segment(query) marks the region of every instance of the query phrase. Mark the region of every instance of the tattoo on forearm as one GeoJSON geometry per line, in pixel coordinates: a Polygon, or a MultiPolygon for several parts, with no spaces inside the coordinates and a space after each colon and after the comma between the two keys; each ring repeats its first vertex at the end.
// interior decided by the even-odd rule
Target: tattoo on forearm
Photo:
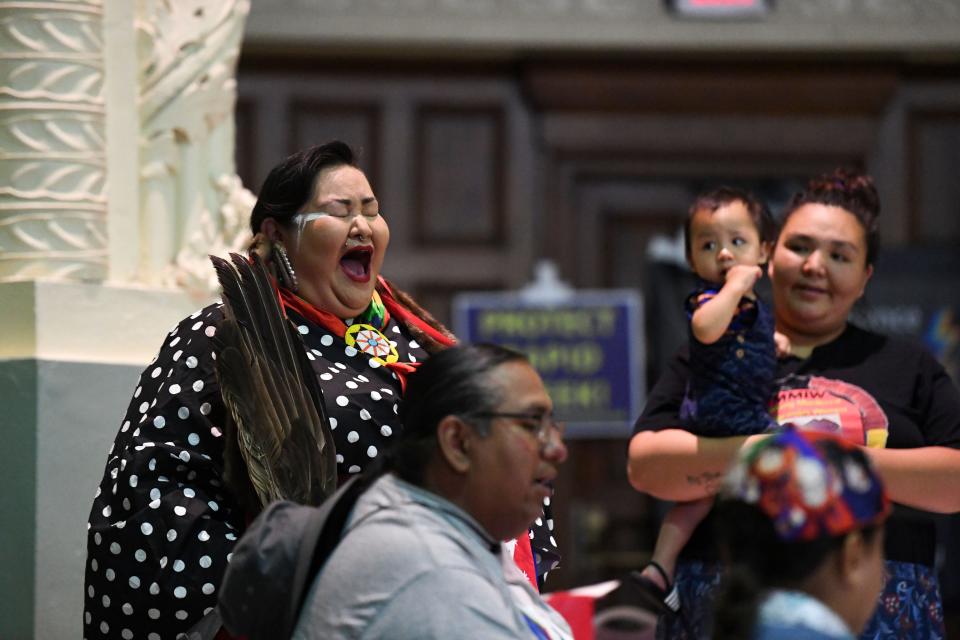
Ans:
{"type": "Polygon", "coordinates": [[[719,491],[722,478],[724,474],[721,472],[705,472],[699,475],[688,475],[687,480],[689,484],[697,486],[703,486],[708,494],[713,495],[719,491]]]}

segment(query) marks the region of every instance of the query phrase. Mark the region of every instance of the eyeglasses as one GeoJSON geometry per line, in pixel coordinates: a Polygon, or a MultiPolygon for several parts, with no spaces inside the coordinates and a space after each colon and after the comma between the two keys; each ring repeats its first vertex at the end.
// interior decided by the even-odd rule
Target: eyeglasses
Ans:
{"type": "Polygon", "coordinates": [[[516,412],[476,412],[468,415],[480,418],[505,418],[517,420],[520,427],[537,438],[540,443],[546,444],[550,442],[552,433],[556,432],[561,439],[565,429],[564,423],[557,421],[552,414],[535,412],[526,413],[516,412]]]}

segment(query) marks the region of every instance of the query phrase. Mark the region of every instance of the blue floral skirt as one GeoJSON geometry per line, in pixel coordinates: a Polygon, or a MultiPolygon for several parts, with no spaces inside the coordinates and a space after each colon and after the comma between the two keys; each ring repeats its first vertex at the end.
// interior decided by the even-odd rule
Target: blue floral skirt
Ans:
{"type": "MultiPolygon", "coordinates": [[[[933,569],[927,566],[901,562],[887,561],[885,586],[880,596],[877,609],[861,635],[859,640],[945,640],[943,608],[937,578],[933,569]]],[[[708,640],[711,636],[712,610],[715,595],[721,576],[719,564],[694,561],[678,563],[676,581],[682,609],[679,614],[660,616],[655,637],[659,640],[708,640]]]]}
{"type": "Polygon", "coordinates": [[[937,577],[933,569],[924,565],[886,561],[886,580],[877,609],[861,635],[861,640],[911,640],[915,639],[940,640],[945,639],[944,615],[937,577]]]}

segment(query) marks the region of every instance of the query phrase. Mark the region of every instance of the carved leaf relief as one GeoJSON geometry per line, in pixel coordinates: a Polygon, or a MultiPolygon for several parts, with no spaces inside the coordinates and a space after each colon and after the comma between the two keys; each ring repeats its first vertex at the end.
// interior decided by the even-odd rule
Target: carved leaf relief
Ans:
{"type": "MultiPolygon", "coordinates": [[[[144,124],[153,119],[161,109],[182,98],[192,86],[194,91],[208,90],[226,78],[232,78],[241,37],[244,19],[249,9],[249,1],[221,2],[191,0],[177,3],[149,2],[137,22],[138,52],[141,62],[141,116],[144,124]]],[[[207,110],[219,104],[214,100],[205,105],[207,110]]],[[[231,104],[219,105],[222,109],[233,109],[231,104]]]]}
{"type": "Polygon", "coordinates": [[[35,162],[19,162],[10,167],[6,161],[1,164],[3,171],[10,176],[7,185],[0,187],[0,195],[8,195],[24,199],[47,199],[59,201],[76,201],[80,200],[105,202],[103,191],[105,174],[102,165],[83,165],[76,161],[66,162],[54,162],[48,160],[35,162]]]}
{"type": "Polygon", "coordinates": [[[93,66],[86,63],[78,64],[44,60],[25,62],[14,66],[7,75],[6,82],[0,89],[0,94],[23,100],[51,100],[102,104],[103,73],[99,63],[93,66]]]}
{"type": "Polygon", "coordinates": [[[44,57],[56,56],[64,60],[98,59],[103,46],[100,23],[102,19],[99,10],[84,14],[66,10],[60,11],[53,10],[43,11],[31,10],[29,5],[24,4],[24,10],[7,10],[7,17],[0,19],[0,47],[4,54],[21,56],[31,54],[40,54],[44,57]]]}
{"type": "Polygon", "coordinates": [[[52,254],[40,254],[25,256],[10,256],[0,255],[0,281],[50,280],[61,281],[101,280],[105,275],[107,262],[106,249],[84,259],[78,259],[72,255],[68,257],[52,254]]]}
{"type": "Polygon", "coordinates": [[[100,279],[105,275],[107,262],[105,205],[84,207],[68,202],[63,208],[39,203],[40,209],[30,208],[0,217],[0,280],[56,279],[100,279]]]}
{"type": "Polygon", "coordinates": [[[235,68],[249,1],[185,0],[177,3],[158,0],[142,0],[136,24],[140,61],[141,201],[147,227],[168,230],[146,243],[151,253],[151,266],[159,283],[207,293],[216,289],[215,275],[209,265],[208,254],[243,250],[247,242],[246,218],[255,200],[235,175],[232,155],[233,114],[236,98],[235,68]]]}
{"type": "Polygon", "coordinates": [[[102,3],[78,1],[23,4],[3,7],[0,17],[0,171],[0,279],[99,279],[105,276],[107,260],[102,39],[102,3]]]}
{"type": "Polygon", "coordinates": [[[237,175],[222,175],[212,183],[223,203],[215,216],[205,206],[195,218],[193,230],[162,280],[165,285],[182,287],[193,292],[206,294],[217,290],[218,284],[215,273],[210,266],[208,254],[224,256],[231,252],[244,253],[252,238],[247,224],[257,198],[243,186],[237,175]]]}
{"type": "Polygon", "coordinates": [[[0,147],[3,151],[2,158],[19,159],[38,156],[55,159],[76,158],[91,158],[92,154],[97,156],[99,162],[103,162],[104,133],[102,119],[81,114],[74,116],[60,116],[52,115],[45,117],[39,114],[22,111],[8,118],[0,120],[0,147]]]}

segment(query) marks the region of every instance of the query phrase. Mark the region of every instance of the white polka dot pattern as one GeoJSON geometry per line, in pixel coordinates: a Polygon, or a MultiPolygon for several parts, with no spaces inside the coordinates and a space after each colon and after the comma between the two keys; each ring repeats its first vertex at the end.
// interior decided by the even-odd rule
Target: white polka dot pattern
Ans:
{"type": "Polygon", "coordinates": [[[241,511],[223,494],[219,472],[223,444],[218,437],[224,414],[214,371],[213,349],[210,340],[222,315],[220,308],[211,305],[173,329],[154,362],[142,374],[129,409],[115,441],[90,515],[84,623],[84,638],[168,638],[190,628],[216,600],[215,592],[201,586],[218,584],[234,542],[224,538],[229,531],[244,526],[241,511]],[[200,521],[209,533],[206,540],[196,537],[200,521]],[[131,424],[140,424],[146,428],[130,431],[131,424]],[[192,544],[184,544],[182,539],[188,534],[192,544]],[[155,583],[144,580],[157,575],[155,583]]]}
{"type": "MultiPolygon", "coordinates": [[[[340,337],[332,335],[326,329],[316,328],[292,312],[294,324],[311,326],[310,332],[303,337],[306,345],[317,357],[311,364],[317,373],[323,389],[337,450],[338,468],[340,475],[360,472],[369,466],[392,441],[397,422],[394,403],[386,400],[400,398],[401,386],[392,370],[353,348],[347,348],[340,337]]],[[[412,341],[402,328],[391,319],[384,332],[394,337],[401,362],[409,362],[412,354],[417,362],[425,360],[429,354],[417,345],[412,351],[408,346],[412,341]]]]}
{"type": "MultiPolygon", "coordinates": [[[[216,601],[217,588],[237,536],[245,522],[242,512],[223,487],[222,466],[224,409],[214,369],[216,357],[211,339],[223,314],[219,306],[211,305],[174,327],[155,360],[142,374],[112,450],[90,515],[84,627],[85,638],[122,637],[126,629],[136,638],[171,638],[191,627],[216,601]],[[113,580],[104,577],[108,566],[113,580]],[[112,604],[104,607],[104,595],[112,604]]],[[[322,387],[335,440],[337,464],[341,475],[356,474],[377,460],[395,437],[398,426],[396,412],[402,386],[393,371],[355,349],[347,349],[342,339],[291,312],[322,387]]],[[[392,320],[385,330],[396,340],[400,362],[421,362],[429,356],[392,320]]]]}

